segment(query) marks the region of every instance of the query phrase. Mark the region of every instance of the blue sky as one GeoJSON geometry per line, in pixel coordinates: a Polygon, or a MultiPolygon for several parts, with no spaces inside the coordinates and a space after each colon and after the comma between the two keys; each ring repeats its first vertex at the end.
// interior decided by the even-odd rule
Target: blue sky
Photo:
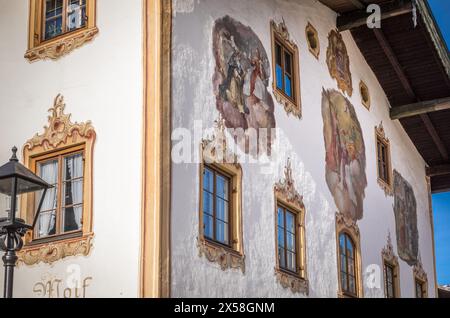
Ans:
{"type": "MultiPolygon", "coordinates": [[[[436,260],[438,283],[441,285],[446,284],[450,284],[450,193],[434,194],[433,199],[434,218],[435,228],[436,260]]],[[[428,0],[433,12],[433,13],[448,47],[450,47],[450,1],[446,0],[428,0]]]]}

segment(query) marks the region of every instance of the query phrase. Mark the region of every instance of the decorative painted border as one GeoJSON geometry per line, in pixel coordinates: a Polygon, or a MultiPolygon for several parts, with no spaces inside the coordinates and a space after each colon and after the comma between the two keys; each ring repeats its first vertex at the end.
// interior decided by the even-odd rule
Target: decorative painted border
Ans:
{"type": "Polygon", "coordinates": [[[286,289],[290,289],[293,293],[302,293],[306,295],[309,295],[309,281],[305,279],[300,278],[282,271],[278,269],[275,269],[275,273],[277,281],[279,282],[282,287],[286,289]]]}
{"type": "Polygon", "coordinates": [[[86,29],[81,32],[78,32],[71,34],[64,35],[63,38],[56,41],[52,41],[48,43],[44,43],[36,47],[31,48],[25,53],[24,57],[31,62],[39,60],[50,59],[54,60],[58,59],[63,56],[68,54],[74,50],[80,47],[84,44],[93,40],[93,38],[97,35],[99,31],[97,27],[95,27],[90,29],[86,29]]]}
{"type": "Polygon", "coordinates": [[[201,257],[203,256],[210,262],[219,264],[222,270],[225,271],[229,269],[240,269],[244,275],[245,271],[245,256],[238,253],[217,245],[211,243],[204,239],[198,241],[199,255],[201,257]]]}
{"type": "Polygon", "coordinates": [[[369,89],[365,82],[361,80],[359,86],[360,95],[362,104],[370,111],[371,105],[371,98],[369,89]],[[365,90],[367,94],[367,101],[364,97],[364,93],[363,90],[365,90]]]}
{"type": "Polygon", "coordinates": [[[299,62],[299,51],[298,47],[290,37],[290,35],[284,20],[278,24],[275,21],[271,20],[272,53],[273,91],[274,96],[278,103],[282,104],[284,107],[286,112],[295,116],[295,117],[302,118],[301,92],[300,91],[299,62]],[[276,67],[275,44],[275,39],[278,39],[287,47],[292,51],[294,60],[293,62],[294,92],[295,102],[294,102],[279,90],[276,85],[276,67]]]}
{"type": "Polygon", "coordinates": [[[305,33],[310,53],[317,59],[319,59],[320,51],[320,42],[316,28],[309,22],[308,23],[306,27],[305,32],[305,33]],[[316,43],[316,47],[314,49],[312,46],[310,37],[311,33],[316,43]]]}
{"type": "Polygon", "coordinates": [[[17,253],[18,257],[18,265],[24,264],[30,266],[42,263],[51,265],[58,261],[59,261],[68,257],[83,256],[89,256],[93,247],[93,241],[94,235],[90,233],[89,235],[74,239],[33,246],[26,247],[17,253]]]}

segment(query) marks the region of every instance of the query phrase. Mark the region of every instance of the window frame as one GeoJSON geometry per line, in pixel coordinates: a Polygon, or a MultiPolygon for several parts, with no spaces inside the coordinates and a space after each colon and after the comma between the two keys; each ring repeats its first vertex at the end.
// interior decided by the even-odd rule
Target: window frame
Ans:
{"type": "Polygon", "coordinates": [[[286,112],[300,118],[302,117],[301,100],[301,93],[300,88],[301,86],[299,72],[300,65],[299,56],[299,51],[298,47],[291,39],[287,28],[284,21],[278,24],[272,20],[270,24],[271,26],[271,37],[272,59],[272,83],[273,93],[277,101],[284,106],[286,112]],[[276,68],[277,64],[276,53],[276,49],[277,43],[281,48],[282,52],[283,85],[285,88],[285,76],[286,72],[284,64],[285,56],[284,52],[287,51],[292,57],[291,65],[292,69],[291,79],[292,91],[292,97],[288,96],[283,90],[278,88],[277,83],[276,68]]]}
{"type": "MultiPolygon", "coordinates": [[[[49,109],[48,123],[44,126],[44,130],[41,134],[37,134],[23,145],[23,161],[25,166],[35,173],[37,172],[37,160],[41,161],[47,158],[53,157],[58,153],[74,153],[83,149],[84,153],[83,198],[82,231],[74,233],[35,240],[34,231],[28,231],[24,238],[24,248],[18,252],[18,262],[30,266],[42,263],[51,264],[71,256],[88,256],[92,249],[94,236],[93,229],[93,169],[94,147],[96,139],[96,132],[90,121],[80,123],[71,121],[71,115],[64,112],[66,106],[63,95],[59,95],[55,98],[53,107],[49,109]]],[[[33,222],[36,209],[36,192],[22,196],[20,206],[20,217],[29,223],[33,222]]]]}
{"type": "Polygon", "coordinates": [[[383,262],[383,280],[384,286],[385,298],[400,298],[400,283],[399,264],[393,262],[386,259],[384,259],[383,262]],[[388,297],[388,283],[387,279],[388,279],[386,271],[386,267],[387,267],[391,268],[392,272],[392,283],[393,293],[392,297],[388,297]]]}
{"type": "Polygon", "coordinates": [[[364,293],[362,281],[362,268],[361,253],[360,232],[357,223],[349,219],[341,213],[337,212],[336,215],[336,255],[337,267],[338,289],[338,298],[364,298],[364,293]],[[340,238],[341,234],[347,234],[352,241],[354,245],[355,271],[355,284],[356,294],[350,294],[346,292],[342,289],[341,278],[340,248],[340,238]]]}
{"type": "MultiPolygon", "coordinates": [[[[96,5],[97,0],[86,0],[86,18],[85,25],[79,28],[69,31],[64,32],[56,36],[49,39],[45,39],[45,11],[46,0],[29,0],[29,19],[28,42],[28,49],[25,54],[25,58],[32,62],[45,59],[57,59],[66,54],[79,47],[85,43],[91,41],[98,32],[96,25],[96,5]]],[[[63,0],[63,27],[65,29],[64,21],[65,23],[67,13],[64,9],[67,8],[66,2],[70,0],[63,0]]]]}
{"type": "MultiPolygon", "coordinates": [[[[276,266],[277,270],[296,277],[302,279],[306,279],[306,272],[304,262],[305,257],[302,256],[303,252],[302,244],[305,244],[302,238],[304,230],[302,227],[301,219],[303,219],[302,215],[303,211],[285,202],[279,198],[277,198],[276,207],[276,215],[275,213],[276,221],[275,226],[276,248],[276,266]],[[284,225],[284,229],[283,233],[285,242],[286,245],[287,241],[286,216],[286,213],[291,213],[294,217],[295,233],[293,233],[295,236],[295,252],[296,270],[294,271],[288,269],[287,266],[283,267],[280,265],[279,258],[279,253],[278,230],[279,227],[278,222],[278,211],[279,207],[283,209],[284,225]]],[[[285,246],[285,256],[287,256],[288,249],[285,246]]]]}
{"type": "Polygon", "coordinates": [[[393,196],[393,177],[392,160],[390,142],[386,136],[384,128],[382,123],[377,127],[375,127],[375,151],[376,161],[377,181],[379,185],[384,191],[387,196],[393,196]],[[385,173],[388,180],[385,180],[380,173],[380,163],[382,160],[380,152],[380,144],[385,150],[386,160],[384,161],[385,167],[385,173]]]}
{"type": "Polygon", "coordinates": [[[417,277],[416,276],[414,280],[415,294],[415,298],[421,298],[419,299],[427,298],[427,282],[424,280],[417,277]],[[417,291],[417,287],[418,285],[420,286],[422,294],[421,297],[418,297],[417,291]]]}
{"type": "Polygon", "coordinates": [[[351,235],[344,231],[339,234],[339,261],[341,260],[341,256],[345,256],[346,264],[346,268],[344,272],[341,266],[341,262],[339,262],[340,278],[340,282],[342,282],[342,274],[345,273],[347,277],[346,285],[349,286],[350,280],[349,261],[349,257],[348,253],[349,249],[347,245],[349,239],[352,246],[353,252],[353,258],[352,260],[354,271],[353,275],[355,287],[355,293],[348,290],[344,290],[341,284],[341,291],[344,296],[351,298],[358,298],[358,289],[357,285],[358,281],[357,273],[356,252],[356,244],[351,235]],[[342,254],[340,243],[340,240],[343,235],[345,239],[345,254],[342,254]]]}
{"type": "MultiPolygon", "coordinates": [[[[213,172],[214,183],[212,196],[213,196],[213,213],[212,217],[214,222],[213,227],[213,238],[209,238],[208,236],[204,235],[204,225],[202,221],[202,226],[203,234],[204,238],[213,244],[217,244],[222,245],[227,248],[238,250],[233,248],[233,227],[234,221],[233,219],[235,216],[233,212],[233,197],[232,193],[233,181],[233,176],[224,170],[209,164],[204,164],[202,174],[202,178],[204,178],[204,174],[207,169],[213,172]],[[218,197],[217,192],[217,177],[218,175],[226,178],[228,182],[228,220],[227,224],[228,224],[227,230],[228,234],[228,244],[221,242],[217,240],[217,228],[216,221],[219,219],[216,217],[217,213],[217,203],[216,201],[218,197]]],[[[202,203],[202,216],[205,212],[203,210],[203,200],[202,203]]],[[[203,180],[202,183],[202,191],[208,191],[203,188],[203,180]]],[[[204,192],[202,192],[202,199],[204,196],[204,192]]]]}
{"type": "MultiPolygon", "coordinates": [[[[212,140],[204,140],[200,146],[199,185],[199,205],[198,218],[199,222],[198,227],[198,239],[199,257],[204,256],[209,262],[219,264],[223,272],[229,269],[240,269],[244,274],[245,270],[245,259],[243,241],[242,202],[242,169],[240,165],[236,160],[232,163],[224,162],[223,158],[219,158],[219,151],[226,149],[225,130],[223,119],[219,116],[219,118],[216,122],[216,134],[212,140]],[[204,235],[203,212],[203,183],[205,167],[215,170],[230,177],[229,192],[230,198],[229,211],[229,227],[230,233],[229,239],[230,245],[228,246],[209,239],[204,235]],[[223,148],[215,149],[219,142],[223,148]]],[[[226,156],[234,156],[227,152],[226,156]]]]}
{"type": "Polygon", "coordinates": [[[58,186],[57,196],[56,219],[56,234],[40,237],[37,236],[37,231],[32,231],[32,239],[29,243],[29,245],[62,240],[69,238],[79,237],[83,236],[83,225],[84,215],[87,208],[85,205],[84,197],[85,188],[87,188],[85,174],[85,151],[86,145],[84,144],[77,145],[45,154],[36,156],[31,159],[33,169],[38,175],[38,165],[47,162],[57,159],[58,161],[58,178],[57,182],[58,186]],[[62,224],[62,215],[64,207],[62,206],[63,197],[63,164],[64,159],[81,153],[83,162],[83,184],[82,221],[81,228],[78,230],[62,232],[61,228],[62,224]]]}

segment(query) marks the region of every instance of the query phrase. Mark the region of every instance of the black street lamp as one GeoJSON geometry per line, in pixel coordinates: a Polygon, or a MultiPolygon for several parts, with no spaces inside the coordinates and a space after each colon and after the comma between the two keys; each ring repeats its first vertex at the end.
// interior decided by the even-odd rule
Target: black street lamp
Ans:
{"type": "Polygon", "coordinates": [[[47,191],[51,186],[20,163],[16,157],[17,149],[15,146],[12,150],[13,154],[9,162],[0,168],[0,193],[6,196],[10,204],[6,217],[0,218],[0,249],[4,251],[3,261],[5,269],[4,294],[4,298],[13,298],[13,282],[14,268],[18,259],[15,253],[23,248],[23,237],[28,230],[34,229],[47,191]],[[20,195],[25,195],[39,191],[43,191],[32,225],[28,225],[25,221],[16,217],[17,209],[20,195]]]}

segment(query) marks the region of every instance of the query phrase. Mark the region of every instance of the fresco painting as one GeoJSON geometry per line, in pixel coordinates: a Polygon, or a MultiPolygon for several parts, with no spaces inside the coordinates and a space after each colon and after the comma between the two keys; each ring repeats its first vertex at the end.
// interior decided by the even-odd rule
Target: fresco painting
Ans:
{"type": "Polygon", "coordinates": [[[397,244],[399,257],[411,266],[417,264],[419,251],[419,237],[417,223],[417,205],[415,195],[412,187],[402,176],[398,171],[394,170],[394,211],[396,224],[397,244]]]}
{"type": "Polygon", "coordinates": [[[337,90],[323,90],[322,99],[322,113],[324,124],[324,135],[326,151],[326,180],[339,212],[343,214],[346,218],[355,222],[363,218],[363,203],[365,196],[365,190],[367,186],[365,145],[361,127],[352,104],[337,90]]]}
{"type": "Polygon", "coordinates": [[[327,52],[327,63],[331,77],[335,79],[338,84],[338,88],[347,93],[351,98],[353,91],[352,80],[352,76],[350,70],[350,63],[348,54],[346,46],[341,34],[335,30],[332,30],[329,34],[329,44],[327,52]]]}
{"type": "MultiPolygon", "coordinates": [[[[267,53],[258,37],[251,28],[240,23],[229,16],[225,16],[215,22],[213,33],[213,47],[215,62],[215,71],[213,81],[217,109],[222,114],[227,128],[241,129],[246,139],[244,150],[248,153],[259,153],[263,150],[270,154],[272,129],[275,128],[274,105],[272,97],[269,92],[270,65],[267,53]],[[267,129],[267,144],[262,147],[265,149],[251,149],[252,145],[248,142],[249,128],[254,128],[259,138],[260,129],[267,129]]],[[[234,136],[238,138],[238,132],[234,136]]]]}

